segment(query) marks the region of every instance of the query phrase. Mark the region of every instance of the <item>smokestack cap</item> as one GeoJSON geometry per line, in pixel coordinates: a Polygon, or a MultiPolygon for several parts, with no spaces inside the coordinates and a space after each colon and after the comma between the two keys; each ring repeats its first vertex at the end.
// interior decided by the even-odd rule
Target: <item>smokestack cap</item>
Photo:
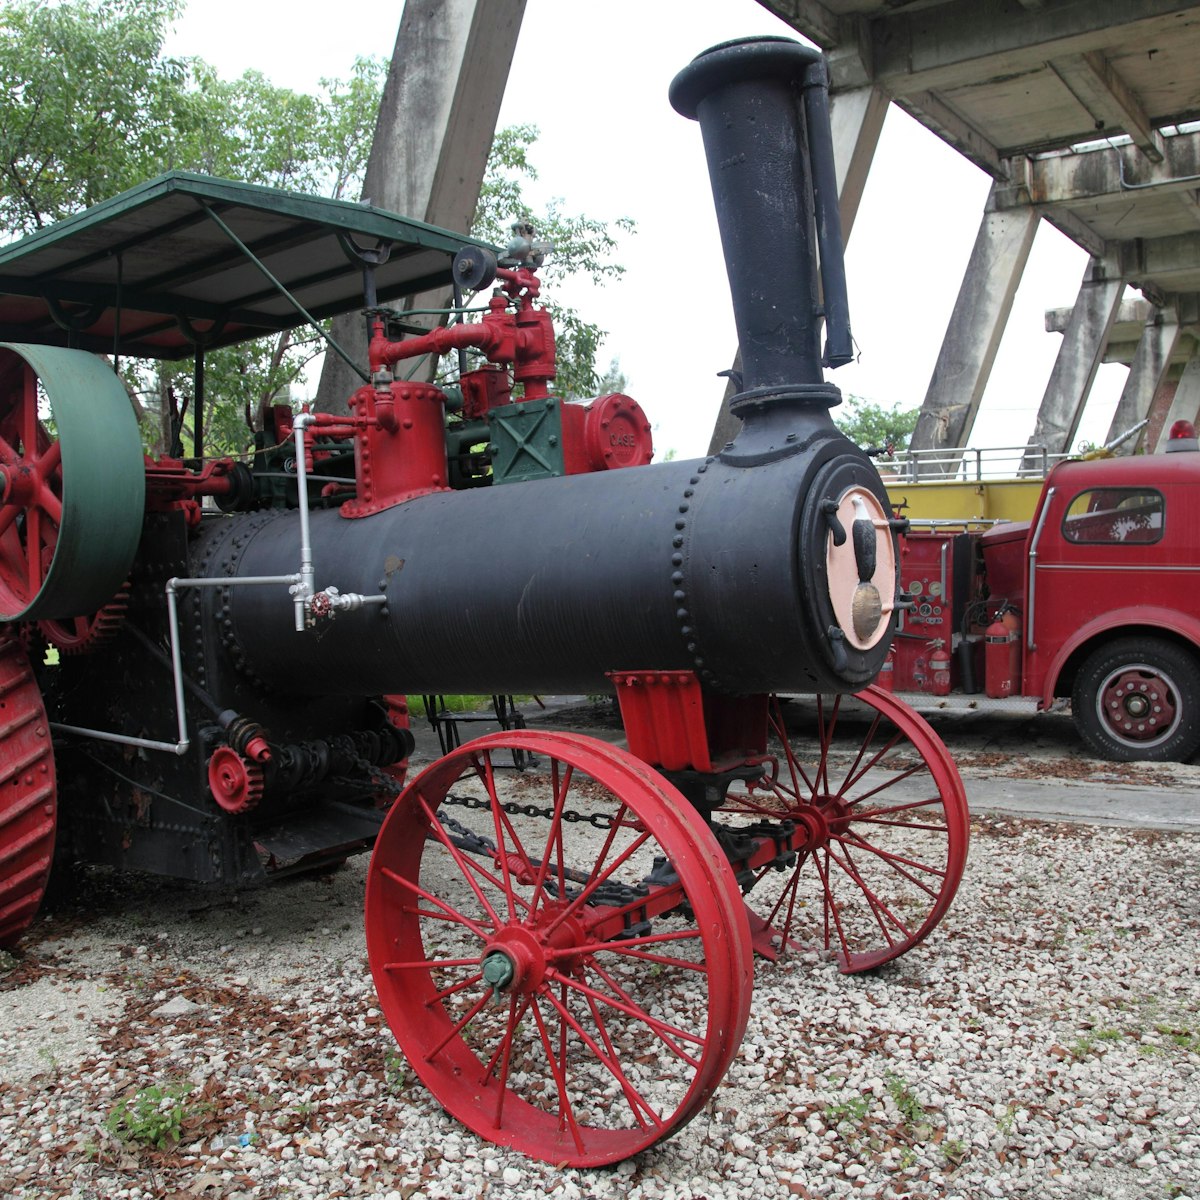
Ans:
{"type": "Polygon", "coordinates": [[[704,51],[676,75],[669,88],[669,99],[675,110],[687,118],[696,119],[698,106],[706,95],[718,87],[748,79],[762,79],[772,76],[780,76],[790,81],[795,80],[810,65],[821,61],[821,52],[785,37],[765,36],[725,42],[704,51]]]}

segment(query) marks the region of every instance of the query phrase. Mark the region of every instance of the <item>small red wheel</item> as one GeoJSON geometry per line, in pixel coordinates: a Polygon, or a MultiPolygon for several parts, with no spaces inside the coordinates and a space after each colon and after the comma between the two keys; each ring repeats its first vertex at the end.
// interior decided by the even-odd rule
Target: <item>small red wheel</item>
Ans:
{"type": "Polygon", "coordinates": [[[783,750],[774,775],[745,790],[731,790],[716,819],[735,828],[748,822],[792,820],[797,828],[795,861],[783,871],[761,867],[753,884],[760,900],[750,918],[755,948],[771,958],[784,948],[823,948],[833,952],[845,974],[868,970],[900,956],[927,936],[948,910],[968,859],[969,818],[963,785],[947,749],[921,716],[891,694],[872,685],[855,697],[867,714],[841,696],[817,697],[816,739],[802,741],[786,729],[782,705],[772,697],[770,725],[783,750]]]}
{"type": "Polygon", "coordinates": [[[451,1114],[491,1141],[558,1165],[593,1166],[619,1161],[667,1137],[701,1111],[729,1066],[744,1033],[752,990],[752,961],[744,906],[726,858],[677,790],[644,763],[603,742],[575,735],[514,730],[476,739],[435,762],[410,783],[383,823],[369,869],[366,899],[367,945],[382,1009],[413,1069],[451,1114]],[[515,751],[536,755],[540,769],[517,776],[497,770],[515,751]]]}
{"type": "Polygon", "coordinates": [[[247,760],[230,747],[222,745],[214,751],[208,764],[208,778],[211,792],[218,805],[226,812],[237,814],[249,811],[257,805],[263,792],[263,772],[256,763],[247,760]]]}
{"type": "Polygon", "coordinates": [[[50,733],[42,698],[23,648],[15,639],[0,640],[0,948],[11,947],[32,923],[43,899],[53,856],[57,817],[56,775],[50,733]]]}

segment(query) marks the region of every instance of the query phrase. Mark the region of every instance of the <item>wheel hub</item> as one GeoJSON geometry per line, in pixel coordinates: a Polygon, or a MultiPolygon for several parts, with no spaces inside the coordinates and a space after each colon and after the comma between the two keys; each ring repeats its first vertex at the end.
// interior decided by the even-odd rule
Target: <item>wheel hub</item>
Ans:
{"type": "Polygon", "coordinates": [[[1170,690],[1158,676],[1144,670],[1126,669],[1114,674],[1102,687],[1099,706],[1106,722],[1115,734],[1125,740],[1140,741],[1159,739],[1174,726],[1177,716],[1176,707],[1170,690]]]}
{"type": "Polygon", "coordinates": [[[505,927],[488,944],[480,961],[484,979],[496,995],[507,993],[530,994],[542,984],[551,961],[562,970],[569,970],[575,956],[561,952],[583,947],[586,936],[581,924],[573,918],[558,920],[559,906],[548,906],[538,912],[532,925],[515,923],[505,927]]]}
{"type": "Polygon", "coordinates": [[[826,793],[814,795],[810,803],[798,806],[787,815],[803,833],[803,841],[794,847],[797,851],[810,852],[828,843],[831,837],[844,833],[850,824],[852,815],[849,806],[838,796],[826,793]]]}

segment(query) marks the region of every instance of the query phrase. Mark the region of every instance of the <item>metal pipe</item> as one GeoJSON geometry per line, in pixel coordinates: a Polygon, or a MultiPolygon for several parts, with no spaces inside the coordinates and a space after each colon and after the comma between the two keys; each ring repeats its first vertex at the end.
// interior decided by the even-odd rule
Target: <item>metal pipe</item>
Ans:
{"type": "Polygon", "coordinates": [[[304,632],[306,620],[306,606],[315,593],[315,569],[313,559],[307,489],[307,473],[305,431],[316,419],[311,413],[302,413],[296,416],[293,426],[296,448],[296,467],[298,491],[301,545],[300,550],[300,571],[298,581],[291,589],[294,599],[294,625],[297,632],[304,632]]]}
{"type": "Polygon", "coordinates": [[[1027,609],[1025,616],[1026,628],[1026,647],[1031,652],[1035,651],[1034,633],[1035,615],[1037,546],[1056,488],[1052,487],[1047,490],[1037,524],[1032,537],[1028,556],[1029,568],[1029,579],[1027,609]]]}
{"type": "Polygon", "coordinates": [[[812,174],[811,179],[825,327],[824,365],[833,368],[852,362],[854,356],[848,304],[844,253],[830,116],[827,67],[823,58],[809,65],[804,75],[803,98],[812,174]]]}

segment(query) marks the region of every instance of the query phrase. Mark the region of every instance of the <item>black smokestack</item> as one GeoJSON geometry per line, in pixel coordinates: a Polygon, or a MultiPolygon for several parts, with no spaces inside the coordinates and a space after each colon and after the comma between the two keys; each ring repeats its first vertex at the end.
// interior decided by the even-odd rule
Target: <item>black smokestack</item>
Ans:
{"type": "Polygon", "coordinates": [[[671,82],[670,100],[677,111],[701,124],[741,348],[742,380],[733,410],[785,398],[827,408],[840,400],[838,389],[824,383],[822,366],[840,366],[852,357],[828,107],[827,75],[821,54],[787,38],[756,38],[722,44],[702,53],[671,82]],[[819,339],[823,320],[828,331],[824,358],[819,339]]]}

